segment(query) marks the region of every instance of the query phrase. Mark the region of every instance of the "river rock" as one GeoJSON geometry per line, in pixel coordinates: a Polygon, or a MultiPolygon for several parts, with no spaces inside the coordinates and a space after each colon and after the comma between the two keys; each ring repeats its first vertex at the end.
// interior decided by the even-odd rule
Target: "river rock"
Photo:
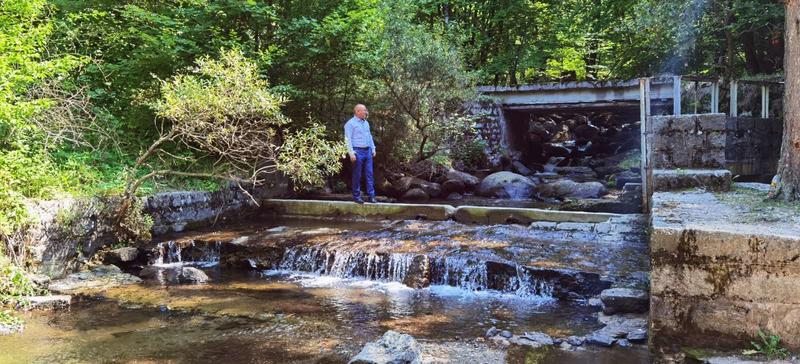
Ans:
{"type": "Polygon", "coordinates": [[[55,310],[68,309],[71,304],[72,296],[68,295],[49,295],[47,296],[35,296],[26,298],[28,304],[25,308],[29,310],[55,310]]]}
{"type": "Polygon", "coordinates": [[[630,347],[631,345],[630,341],[626,339],[621,339],[616,342],[617,347],[618,346],[624,348],[630,347]]]}
{"type": "Polygon", "coordinates": [[[457,180],[447,180],[441,186],[443,194],[457,193],[461,194],[466,190],[466,186],[463,181],[457,180]]]}
{"type": "Polygon", "coordinates": [[[566,342],[573,346],[579,346],[583,345],[585,340],[584,337],[572,336],[571,336],[566,339],[566,342]]]}
{"type": "Polygon", "coordinates": [[[146,266],[141,269],[138,275],[140,278],[147,279],[154,279],[158,277],[162,269],[158,267],[152,266],[146,266]]]}
{"type": "Polygon", "coordinates": [[[649,305],[649,297],[646,291],[628,288],[612,288],[601,291],[600,298],[603,303],[603,312],[608,315],[619,313],[642,313],[648,311],[649,305]]]}
{"type": "Polygon", "coordinates": [[[586,182],[580,183],[569,180],[560,180],[555,182],[536,186],[535,191],[537,196],[544,199],[553,198],[598,198],[606,194],[607,192],[606,188],[599,182],[586,182]]]}
{"type": "Polygon", "coordinates": [[[606,333],[599,331],[593,333],[586,337],[585,342],[587,345],[591,345],[603,347],[611,347],[615,343],[616,339],[606,333]]]}
{"type": "Polygon", "coordinates": [[[405,201],[425,201],[429,200],[430,196],[423,190],[419,188],[412,188],[406,192],[402,195],[401,199],[405,201]]]}
{"type": "Polygon", "coordinates": [[[184,283],[203,283],[208,282],[209,278],[204,272],[199,269],[192,267],[182,267],[182,268],[177,278],[179,282],[184,283]]]}
{"type": "Polygon", "coordinates": [[[522,175],[527,176],[533,174],[533,172],[526,166],[521,162],[519,161],[514,161],[512,164],[513,170],[518,173],[522,175]]]}
{"type": "Polygon", "coordinates": [[[550,346],[554,345],[554,341],[549,335],[539,332],[527,332],[515,338],[512,342],[518,345],[525,345],[535,347],[550,346]]]}
{"type": "Polygon", "coordinates": [[[420,364],[421,346],[412,336],[389,330],[378,340],[374,342],[367,343],[357,355],[350,360],[349,364],[420,364]]]}
{"type": "Polygon", "coordinates": [[[80,272],[71,274],[61,279],[52,281],[47,288],[53,292],[59,293],[63,292],[67,293],[75,291],[88,289],[97,290],[105,289],[118,286],[137,283],[141,282],[141,278],[122,272],[118,267],[111,265],[98,266],[87,272],[80,272]]]}
{"type": "Polygon", "coordinates": [[[536,186],[529,178],[521,175],[509,172],[497,172],[486,177],[480,184],[478,188],[478,193],[483,196],[488,197],[521,199],[530,198],[536,186]]]}
{"type": "Polygon", "coordinates": [[[423,190],[430,197],[437,197],[441,194],[442,188],[438,183],[426,181],[416,177],[402,177],[393,184],[393,188],[401,194],[403,195],[412,189],[418,188],[423,190]]]}
{"type": "Polygon", "coordinates": [[[461,200],[465,197],[464,196],[458,193],[453,192],[448,195],[446,199],[452,201],[456,201],[461,200]]]}
{"type": "Polygon", "coordinates": [[[457,180],[462,182],[468,190],[472,190],[477,187],[480,183],[480,179],[470,174],[452,169],[450,169],[446,174],[447,180],[457,180]]]}
{"type": "Polygon", "coordinates": [[[103,259],[104,263],[109,264],[118,264],[129,263],[134,261],[138,258],[139,254],[138,248],[134,247],[124,247],[122,248],[114,249],[106,253],[103,259]]]}

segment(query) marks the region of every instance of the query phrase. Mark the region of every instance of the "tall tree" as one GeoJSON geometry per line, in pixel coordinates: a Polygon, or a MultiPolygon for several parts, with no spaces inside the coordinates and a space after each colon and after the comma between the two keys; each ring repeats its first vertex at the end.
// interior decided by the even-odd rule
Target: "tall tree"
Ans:
{"type": "Polygon", "coordinates": [[[785,53],[784,60],[785,82],[784,105],[784,129],[781,156],[776,177],[773,181],[773,189],[771,193],[775,198],[780,197],[788,201],[795,201],[800,200],[800,0],[786,0],[785,31],[785,53]]]}

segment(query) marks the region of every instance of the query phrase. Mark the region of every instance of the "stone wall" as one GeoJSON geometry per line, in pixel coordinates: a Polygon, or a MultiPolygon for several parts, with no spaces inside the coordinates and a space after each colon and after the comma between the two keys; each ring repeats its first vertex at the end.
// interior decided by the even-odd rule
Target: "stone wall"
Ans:
{"type": "Polygon", "coordinates": [[[726,116],[722,114],[700,114],[702,115],[660,116],[651,117],[653,132],[653,164],[655,169],[717,169],[725,167],[726,132],[725,125],[726,116]]]}
{"type": "Polygon", "coordinates": [[[479,137],[486,142],[487,146],[485,153],[490,159],[499,157],[506,146],[506,142],[504,139],[504,131],[505,121],[502,109],[499,105],[491,101],[482,100],[470,106],[470,112],[477,115],[484,115],[475,124],[479,137]]]}
{"type": "Polygon", "coordinates": [[[767,182],[776,172],[781,147],[783,128],[783,121],[779,119],[771,119],[728,117],[725,124],[726,134],[726,143],[725,152],[726,166],[734,175],[755,176],[763,176],[767,182]]]}
{"type": "Polygon", "coordinates": [[[759,330],[781,336],[783,344],[793,350],[800,349],[800,248],[800,230],[790,216],[775,222],[742,222],[742,215],[761,216],[760,209],[747,212],[744,204],[728,205],[721,203],[712,193],[692,192],[656,193],[654,197],[653,228],[651,235],[651,336],[656,348],[668,348],[677,346],[710,347],[733,349],[748,348],[759,330]]]}
{"type": "MultiPolygon", "coordinates": [[[[30,253],[27,260],[36,272],[53,277],[63,276],[77,268],[80,262],[88,259],[102,247],[119,242],[111,226],[110,217],[115,205],[112,198],[93,198],[83,200],[67,199],[51,201],[30,202],[28,206],[29,214],[37,218],[37,222],[22,235],[30,253]]],[[[143,212],[153,219],[152,235],[158,235],[186,230],[245,218],[258,211],[258,207],[249,196],[236,187],[231,187],[216,192],[186,191],[162,193],[142,198],[143,212]]],[[[250,192],[254,199],[260,203],[265,199],[286,193],[288,188],[285,179],[275,178],[266,186],[250,192]]]]}

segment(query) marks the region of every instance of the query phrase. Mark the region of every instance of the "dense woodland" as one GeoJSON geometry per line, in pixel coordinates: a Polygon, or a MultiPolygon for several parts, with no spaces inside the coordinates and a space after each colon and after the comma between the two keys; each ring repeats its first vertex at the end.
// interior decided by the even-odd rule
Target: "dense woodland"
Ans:
{"type": "Polygon", "coordinates": [[[469,162],[481,151],[480,141],[470,137],[471,118],[461,110],[464,101],[475,97],[474,85],[514,85],[545,81],[622,79],[666,73],[730,76],[782,74],[784,3],[776,0],[506,0],[496,1],[430,0],[402,1],[358,0],[247,0],[116,1],[94,0],[1,0],[0,13],[0,235],[9,235],[27,222],[23,199],[130,193],[146,194],[160,189],[216,189],[220,177],[256,181],[259,176],[239,173],[268,159],[271,163],[263,172],[284,171],[299,185],[319,184],[341,153],[341,126],[357,101],[369,105],[381,165],[405,166],[424,161],[445,165],[456,159],[469,162]],[[246,120],[270,130],[235,148],[216,143],[246,120]],[[242,146],[262,149],[255,162],[242,155],[242,146]],[[204,140],[196,136],[220,132],[220,139],[204,140]],[[220,130],[219,121],[233,122],[220,130]]]}

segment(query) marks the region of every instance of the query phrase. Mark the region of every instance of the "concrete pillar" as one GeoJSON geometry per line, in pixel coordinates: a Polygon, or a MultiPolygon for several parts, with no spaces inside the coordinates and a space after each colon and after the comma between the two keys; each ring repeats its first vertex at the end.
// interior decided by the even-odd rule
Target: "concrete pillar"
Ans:
{"type": "Polygon", "coordinates": [[[681,115],[681,76],[673,76],[673,114],[677,116],[681,115]]]}
{"type": "Polygon", "coordinates": [[[717,80],[713,82],[712,81],[711,100],[711,113],[719,113],[719,81],[717,80]]]}
{"type": "Polygon", "coordinates": [[[769,118],[769,85],[765,84],[761,86],[761,97],[762,95],[761,102],[762,103],[761,116],[763,118],[769,118]]]}
{"type": "Polygon", "coordinates": [[[647,214],[650,210],[650,204],[653,186],[652,179],[652,165],[650,157],[651,153],[651,140],[652,128],[650,124],[651,109],[650,102],[650,78],[641,78],[639,83],[640,85],[640,114],[641,152],[641,168],[640,172],[642,177],[642,189],[643,195],[642,197],[643,213],[647,214]]]}
{"type": "Polygon", "coordinates": [[[730,111],[729,116],[734,117],[738,117],[738,81],[732,80],[730,83],[730,111]]]}

